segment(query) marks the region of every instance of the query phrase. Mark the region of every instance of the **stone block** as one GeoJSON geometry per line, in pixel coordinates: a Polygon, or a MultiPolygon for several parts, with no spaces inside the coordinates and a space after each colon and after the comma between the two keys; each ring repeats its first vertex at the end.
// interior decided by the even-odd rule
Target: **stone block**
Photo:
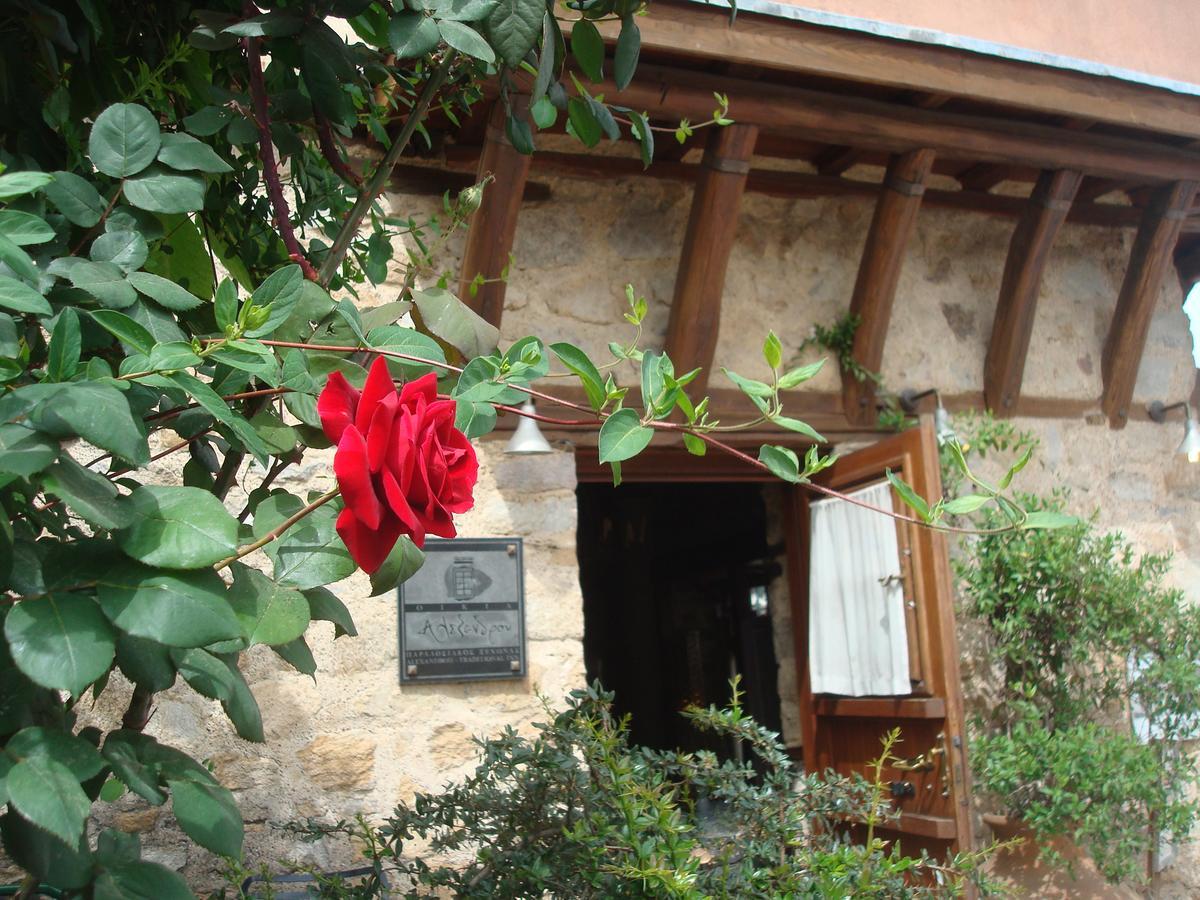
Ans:
{"type": "Polygon", "coordinates": [[[367,736],[321,734],[301,749],[297,755],[303,769],[312,781],[326,790],[335,791],[363,792],[371,788],[374,776],[376,742],[367,736]]]}

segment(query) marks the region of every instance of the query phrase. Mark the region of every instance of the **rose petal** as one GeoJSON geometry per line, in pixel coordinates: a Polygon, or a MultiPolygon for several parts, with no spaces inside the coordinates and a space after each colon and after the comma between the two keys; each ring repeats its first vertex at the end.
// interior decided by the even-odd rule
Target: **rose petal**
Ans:
{"type": "Polygon", "coordinates": [[[375,491],[368,467],[366,440],[355,427],[349,426],[344,431],[334,458],[334,471],[347,508],[352,510],[356,518],[368,529],[379,528],[384,509],[375,491]]]}
{"type": "Polygon", "coordinates": [[[334,372],[329,375],[325,387],[317,399],[317,410],[325,434],[335,444],[339,442],[346,427],[353,423],[355,410],[359,402],[360,393],[351,386],[340,372],[334,372]]]}
{"type": "Polygon", "coordinates": [[[346,507],[339,515],[336,524],[336,530],[356,563],[365,573],[372,574],[377,571],[386,559],[403,532],[399,521],[395,516],[386,515],[378,529],[368,528],[356,517],[350,507],[346,507]]]}
{"type": "Polygon", "coordinates": [[[396,392],[386,361],[382,356],[377,356],[369,371],[355,416],[355,425],[364,435],[368,433],[370,423],[379,403],[388,396],[395,396],[396,392]]]}
{"type": "Polygon", "coordinates": [[[407,406],[418,407],[418,400],[423,399],[426,405],[433,403],[436,399],[437,391],[437,379],[434,373],[430,372],[404,385],[400,392],[401,404],[407,406]]]}
{"type": "Polygon", "coordinates": [[[399,406],[398,396],[394,393],[383,398],[377,405],[366,434],[368,466],[372,473],[378,473],[383,466],[391,437],[393,422],[399,406]]]}
{"type": "Polygon", "coordinates": [[[401,522],[414,543],[418,548],[423,547],[426,535],[425,529],[420,519],[408,502],[396,479],[390,470],[385,469],[380,477],[388,503],[392,512],[401,522]]]}

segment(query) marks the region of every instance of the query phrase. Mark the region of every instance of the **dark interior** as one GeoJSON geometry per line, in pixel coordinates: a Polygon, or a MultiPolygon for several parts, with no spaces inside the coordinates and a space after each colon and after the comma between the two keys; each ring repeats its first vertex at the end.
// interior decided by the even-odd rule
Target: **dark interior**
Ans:
{"type": "Polygon", "coordinates": [[[777,732],[781,724],[771,620],[765,601],[765,588],[779,572],[778,549],[767,546],[766,513],[760,484],[638,483],[614,488],[604,483],[587,483],[578,486],[578,552],[584,601],[586,669],[589,681],[597,679],[615,694],[616,712],[631,715],[631,741],[656,749],[713,750],[725,757],[739,757],[740,749],[693,729],[679,713],[687,705],[723,704],[729,700],[729,680],[735,672],[742,675],[743,705],[758,721],[777,732]]]}

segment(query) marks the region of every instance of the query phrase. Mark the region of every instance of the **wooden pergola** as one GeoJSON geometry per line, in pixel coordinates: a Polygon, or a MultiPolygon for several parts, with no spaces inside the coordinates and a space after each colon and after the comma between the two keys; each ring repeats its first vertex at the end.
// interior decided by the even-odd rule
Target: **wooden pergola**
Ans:
{"type": "MultiPolygon", "coordinates": [[[[680,0],[659,0],[641,20],[642,64],[627,90],[604,84],[605,100],[646,112],[656,125],[709,119],[714,91],[728,95],[733,126],[703,130],[688,145],[663,147],[644,177],[690,181],[696,187],[679,263],[666,347],[679,369],[711,368],[720,319],[723,286],[743,192],[785,197],[860,195],[877,198],[849,307],[861,320],[854,344],[854,359],[868,370],[880,370],[901,267],[922,203],[1010,218],[1014,223],[979,392],[943,397],[948,408],[990,408],[997,414],[1106,420],[1114,429],[1147,414],[1133,403],[1134,385],[1157,296],[1173,259],[1186,286],[1200,278],[1200,98],[1128,82],[955,50],[840,31],[742,12],[731,29],[727,12],[680,0]],[[1103,350],[1100,398],[1023,397],[1022,382],[1043,272],[1058,230],[1066,221],[1136,231],[1133,245],[1103,350]],[[813,172],[784,171],[754,165],[770,158],[808,161],[813,172]],[[860,164],[884,169],[882,182],[852,177],[860,164]],[[929,187],[933,175],[952,177],[958,189],[929,187]],[[687,150],[703,147],[702,160],[686,161],[687,150]]],[[[537,174],[604,179],[643,174],[640,160],[595,154],[539,152],[531,159],[516,152],[504,137],[502,110],[484,111],[449,136],[438,161],[447,171],[497,175],[470,227],[461,276],[464,288],[479,274],[495,280],[508,263],[523,195],[537,174]]],[[[791,406],[824,432],[868,432],[875,420],[874,385],[845,377],[841,395],[800,391],[791,406]]],[[[493,324],[502,316],[505,284],[491,280],[470,301],[493,324]]],[[[739,400],[730,391],[712,391],[715,413],[739,400]]]]}

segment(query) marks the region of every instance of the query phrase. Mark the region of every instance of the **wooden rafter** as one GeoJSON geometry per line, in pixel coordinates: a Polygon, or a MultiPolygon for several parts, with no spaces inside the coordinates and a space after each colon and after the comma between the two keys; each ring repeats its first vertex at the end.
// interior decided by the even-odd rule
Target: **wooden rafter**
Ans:
{"type": "Polygon", "coordinates": [[[1061,170],[1054,172],[1044,172],[1039,179],[1011,238],[984,369],[984,392],[986,405],[998,416],[1014,415],[1019,397],[1041,281],[1053,241],[1066,217],[1082,178],[1078,172],[1061,170]]]}
{"type": "Polygon", "coordinates": [[[1101,407],[1113,428],[1122,428],[1127,423],[1138,371],[1155,304],[1185,217],[1197,190],[1197,181],[1184,181],[1157,189],[1144,210],[1105,344],[1102,359],[1103,389],[1101,407]]]}
{"type": "Polygon", "coordinates": [[[923,109],[793,87],[712,77],[688,71],[643,65],[635,82],[622,92],[605,83],[605,99],[666,118],[685,118],[702,121],[712,114],[713,90],[727,94],[738,121],[779,135],[896,153],[927,147],[948,158],[1042,169],[1073,168],[1092,175],[1138,179],[1149,183],[1200,179],[1200,153],[1145,141],[1075,131],[1065,128],[923,109]]]}
{"type": "Polygon", "coordinates": [[[980,163],[970,167],[958,175],[956,177],[964,189],[987,192],[1008,178],[1012,168],[1008,165],[980,163]]]}
{"type": "Polygon", "coordinates": [[[665,347],[679,374],[701,366],[702,371],[694,383],[697,392],[703,392],[711,367],[719,333],[721,302],[729,257],[733,244],[738,213],[758,129],[753,125],[734,124],[710,133],[694,194],[676,279],[665,347]]]}
{"type": "MultiPolygon", "coordinates": [[[[934,157],[933,150],[921,149],[896,156],[889,165],[879,196],[863,253],[850,305],[850,313],[860,319],[853,346],[853,357],[860,366],[871,372],[880,371],[893,302],[909,239],[915,226],[917,214],[934,157]]],[[[862,424],[875,418],[875,384],[869,380],[860,381],[845,371],[843,377],[843,394],[845,414],[848,420],[862,424]]]]}
{"type": "MultiPolygon", "coordinates": [[[[530,165],[530,157],[520,153],[509,142],[505,134],[506,112],[503,103],[497,102],[492,110],[477,170],[477,179],[494,178],[484,190],[482,202],[470,221],[461,270],[460,297],[484,318],[496,326],[500,324],[507,283],[500,278],[508,265],[515,235],[517,219],[530,165]],[[486,280],[472,293],[472,287],[479,276],[486,280]]],[[[520,98],[513,98],[514,109],[520,109],[520,98]]]]}

